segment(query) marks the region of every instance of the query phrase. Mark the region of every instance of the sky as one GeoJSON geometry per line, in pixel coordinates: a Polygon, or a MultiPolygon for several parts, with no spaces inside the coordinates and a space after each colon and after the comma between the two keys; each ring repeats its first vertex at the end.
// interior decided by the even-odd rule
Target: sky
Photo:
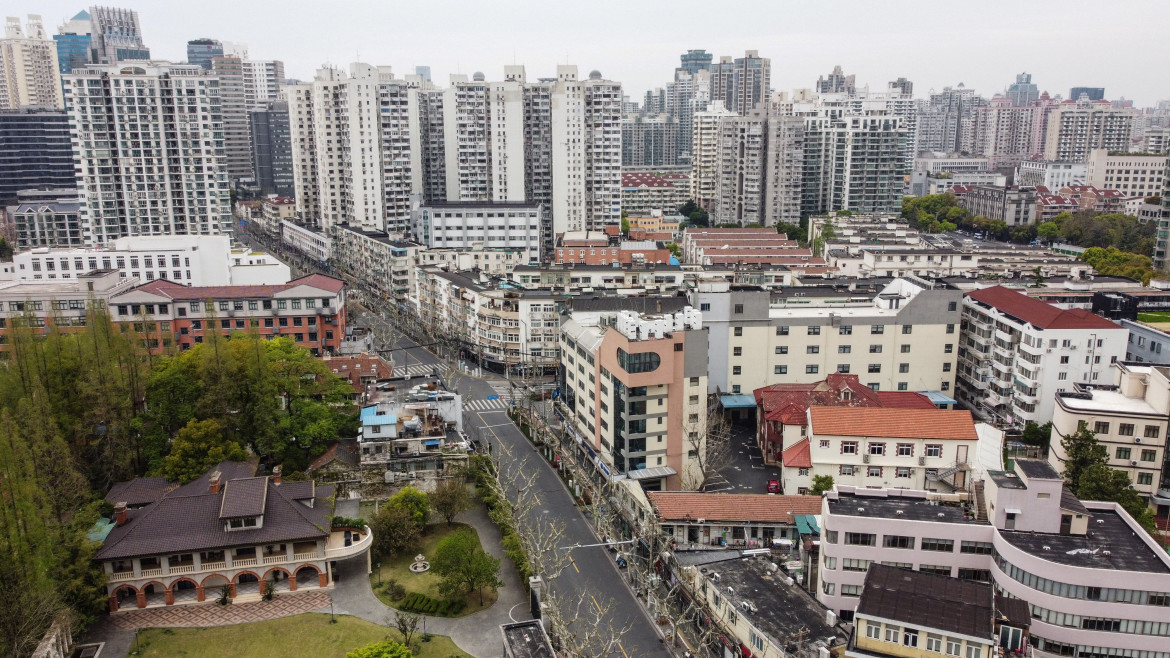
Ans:
{"type": "MultiPolygon", "coordinates": [[[[773,89],[809,88],[838,64],[876,91],[900,76],[912,80],[917,98],[961,82],[987,97],[1005,88],[1021,72],[1030,72],[1041,91],[1067,96],[1070,86],[1104,86],[1109,99],[1125,97],[1144,107],[1170,97],[1170,3],[1163,0],[1117,0],[1107,3],[1072,0],[980,0],[962,3],[891,0],[703,0],[587,0],[374,1],[268,0],[107,0],[107,4],[138,10],[145,41],[156,59],[184,60],[187,40],[204,37],[248,44],[250,58],[284,60],[288,78],[310,79],[322,64],[344,66],[353,61],[392,66],[397,76],[413,73],[415,65],[430,65],[434,82],[444,86],[450,73],[484,72],[489,80],[502,79],[504,64],[524,64],[529,79],[554,76],[556,64],[575,63],[582,78],[596,68],[608,79],[620,81],[630,99],[639,100],[647,89],[664,86],[672,77],[680,54],[691,48],[736,57],[751,49],[771,59],[773,89]]],[[[41,14],[50,32],[85,5],[67,0],[8,0],[5,15],[41,14]]]]}

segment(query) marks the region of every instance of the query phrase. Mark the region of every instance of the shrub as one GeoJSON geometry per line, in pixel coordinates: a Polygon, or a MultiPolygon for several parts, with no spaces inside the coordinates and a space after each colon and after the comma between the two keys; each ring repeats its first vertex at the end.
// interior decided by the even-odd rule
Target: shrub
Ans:
{"type": "Polygon", "coordinates": [[[366,522],[359,518],[354,518],[339,516],[332,517],[331,527],[334,529],[343,528],[362,529],[366,527],[366,522]]]}

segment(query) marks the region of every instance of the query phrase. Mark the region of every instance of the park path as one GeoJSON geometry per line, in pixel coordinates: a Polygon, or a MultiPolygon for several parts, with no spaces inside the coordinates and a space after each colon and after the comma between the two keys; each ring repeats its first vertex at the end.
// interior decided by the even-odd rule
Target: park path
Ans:
{"type": "MultiPolygon", "coordinates": [[[[474,528],[478,534],[485,551],[501,560],[500,580],[505,584],[498,591],[498,599],[492,607],[464,617],[448,618],[424,616],[426,632],[450,637],[460,649],[478,658],[491,658],[501,654],[502,638],[498,629],[501,624],[530,619],[526,589],[514,565],[503,553],[501,531],[488,517],[485,505],[480,504],[455,519],[474,528]]],[[[332,594],[335,611],[340,614],[349,614],[378,624],[392,625],[394,610],[380,601],[373,592],[368,576],[365,556],[338,562],[335,574],[335,586],[332,594]]]]}

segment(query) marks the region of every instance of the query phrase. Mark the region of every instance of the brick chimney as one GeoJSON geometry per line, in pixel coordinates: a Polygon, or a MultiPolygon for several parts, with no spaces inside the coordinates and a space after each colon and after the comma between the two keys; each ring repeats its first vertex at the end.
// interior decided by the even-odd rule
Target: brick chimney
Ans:
{"type": "Polygon", "coordinates": [[[127,502],[117,502],[114,507],[114,517],[116,526],[123,526],[128,520],[127,502]]]}
{"type": "Polygon", "coordinates": [[[282,465],[278,465],[273,468],[272,473],[272,477],[274,484],[280,485],[282,481],[282,465]]]}
{"type": "Polygon", "coordinates": [[[221,471],[214,471],[209,478],[209,493],[218,493],[220,489],[221,479],[221,471]]]}

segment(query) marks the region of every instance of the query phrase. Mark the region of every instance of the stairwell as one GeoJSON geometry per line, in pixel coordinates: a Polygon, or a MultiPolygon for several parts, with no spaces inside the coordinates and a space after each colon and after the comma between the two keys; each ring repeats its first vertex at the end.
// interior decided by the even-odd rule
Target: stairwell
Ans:
{"type": "Polygon", "coordinates": [[[975,501],[975,520],[983,522],[987,521],[986,512],[986,507],[984,493],[984,483],[981,479],[974,483],[975,501]]]}

